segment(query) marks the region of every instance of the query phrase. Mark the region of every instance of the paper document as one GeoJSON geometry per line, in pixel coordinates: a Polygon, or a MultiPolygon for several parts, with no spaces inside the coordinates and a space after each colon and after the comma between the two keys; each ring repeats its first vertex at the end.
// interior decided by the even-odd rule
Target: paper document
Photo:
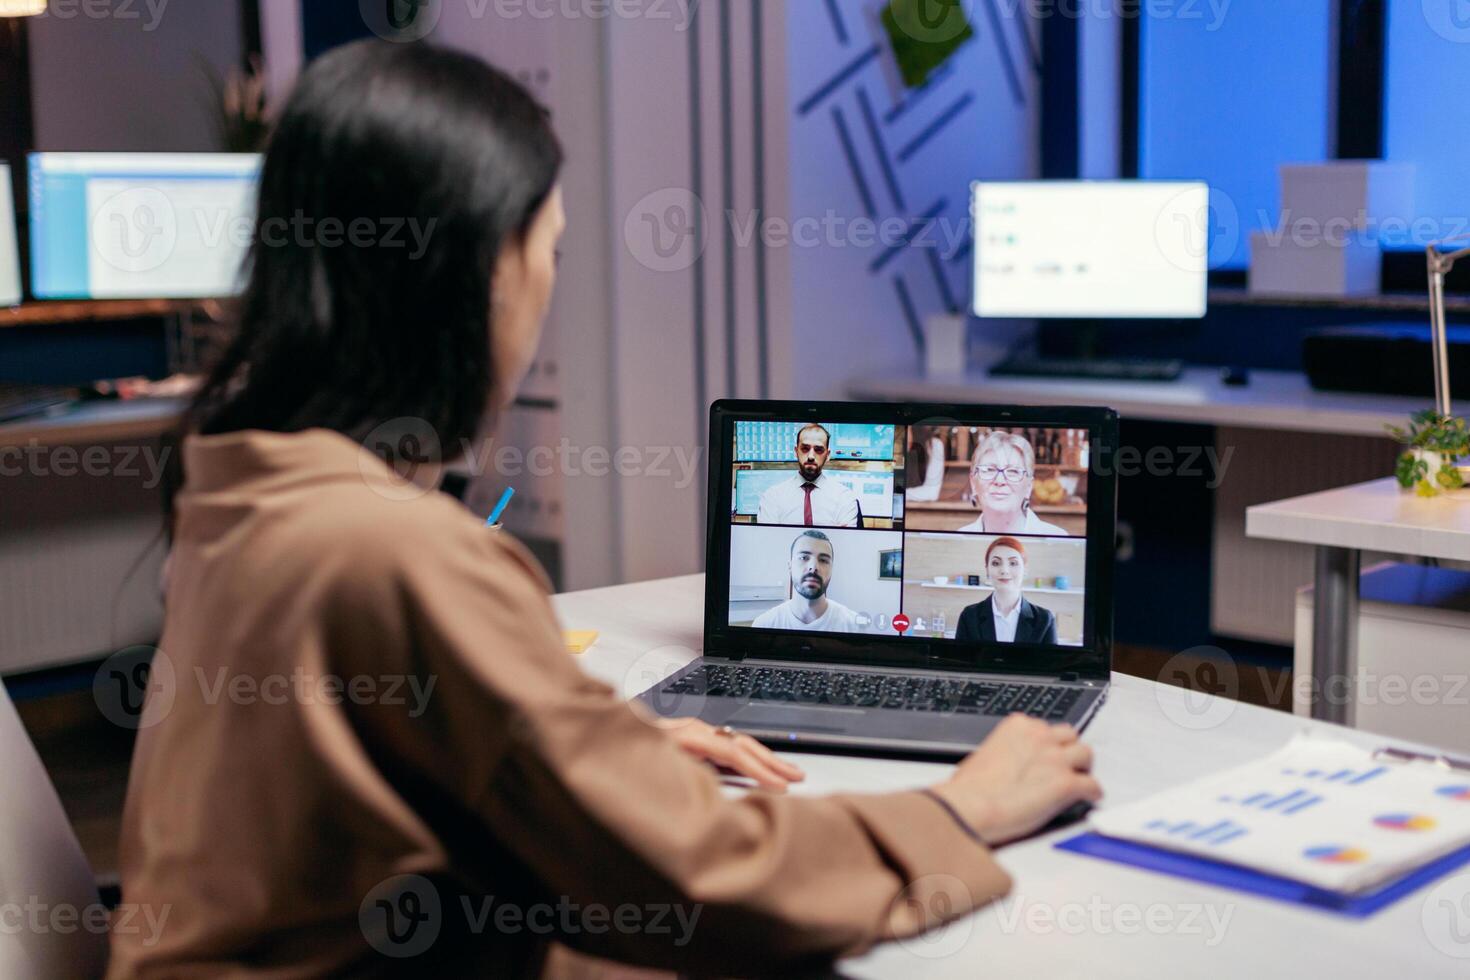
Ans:
{"type": "Polygon", "coordinates": [[[1191,782],[1132,804],[1094,811],[1089,823],[1100,834],[1239,865],[1345,894],[1355,894],[1389,882],[1430,861],[1470,844],[1470,774],[1427,762],[1377,759],[1373,752],[1343,742],[1302,735],[1269,757],[1191,782]]]}

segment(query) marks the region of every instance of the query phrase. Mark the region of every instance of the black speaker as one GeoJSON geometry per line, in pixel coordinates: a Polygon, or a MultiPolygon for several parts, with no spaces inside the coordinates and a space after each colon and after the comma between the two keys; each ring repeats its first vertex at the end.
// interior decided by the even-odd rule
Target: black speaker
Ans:
{"type": "MultiPolygon", "coordinates": [[[[1305,371],[1313,387],[1321,390],[1425,397],[1431,400],[1435,394],[1430,326],[1409,324],[1383,324],[1323,329],[1306,334],[1303,355],[1305,371]]],[[[1470,398],[1470,326],[1452,326],[1447,330],[1451,386],[1456,399],[1470,398]]]]}

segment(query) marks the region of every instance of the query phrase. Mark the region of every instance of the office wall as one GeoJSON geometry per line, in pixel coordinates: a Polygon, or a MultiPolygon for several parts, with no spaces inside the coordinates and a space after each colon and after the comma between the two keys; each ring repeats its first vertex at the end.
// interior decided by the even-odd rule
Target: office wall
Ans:
{"type": "Polygon", "coordinates": [[[925,88],[907,95],[898,81],[889,45],[878,24],[876,1],[787,3],[791,204],[794,217],[833,224],[817,246],[788,248],[792,279],[794,357],[784,387],[795,396],[841,396],[849,378],[920,366],[922,320],[932,313],[968,307],[970,287],[968,234],[969,184],[976,179],[1023,179],[1038,176],[1039,26],[1026,17],[1027,4],[965,3],[975,34],[925,88]],[[868,244],[854,222],[896,220],[895,227],[930,228],[915,244],[868,244]]]}
{"type": "Polygon", "coordinates": [[[1107,6],[1084,6],[1084,15],[1081,19],[1079,34],[1078,94],[1079,106],[1079,177],[1086,179],[1114,179],[1120,176],[1122,109],[1122,19],[1111,14],[1107,6]]]}
{"type": "Polygon", "coordinates": [[[1335,6],[1327,0],[1299,0],[1289,3],[1255,0],[1210,14],[1202,7],[1192,16],[1149,17],[1142,20],[1140,176],[1150,179],[1209,180],[1216,237],[1211,262],[1225,268],[1246,268],[1249,252],[1249,232],[1273,225],[1280,207],[1278,168],[1282,162],[1319,162],[1332,156],[1332,124],[1335,6]]]}
{"type": "Polygon", "coordinates": [[[750,221],[784,217],[788,199],[786,184],[786,63],[784,6],[769,0],[675,5],[652,0],[638,6],[647,15],[607,20],[606,76],[608,213],[615,427],[617,444],[655,458],[695,460],[694,480],[650,469],[619,483],[618,526],[622,573],[629,580],[697,571],[703,566],[706,444],[709,403],[718,398],[776,396],[788,390],[791,312],[787,258],[750,231],[750,221]]]}
{"type": "MultiPolygon", "coordinates": [[[[429,40],[478,55],[521,80],[549,107],[567,157],[561,179],[568,224],[561,251],[557,290],[540,349],[518,405],[496,435],[500,442],[528,452],[536,447],[614,448],[612,401],[615,380],[609,373],[613,326],[608,303],[609,240],[606,196],[605,103],[597,95],[603,87],[605,33],[602,20],[532,17],[528,6],[517,16],[494,16],[495,7],[470,4],[442,3],[429,40]]],[[[620,579],[616,508],[620,479],[589,465],[580,453],[562,456],[553,473],[485,473],[480,490],[493,502],[507,484],[518,488],[506,523],[520,534],[535,533],[559,543],[560,587],[569,590],[607,585],[620,579]]]]}
{"type": "Polygon", "coordinates": [[[166,3],[67,3],[28,21],[36,149],[59,151],[204,151],[218,149],[205,64],[223,73],[242,61],[241,9],[238,0],[166,3]]]}
{"type": "Polygon", "coordinates": [[[301,16],[301,0],[259,0],[262,52],[266,76],[267,99],[275,106],[289,94],[304,60],[303,27],[301,16]]]}

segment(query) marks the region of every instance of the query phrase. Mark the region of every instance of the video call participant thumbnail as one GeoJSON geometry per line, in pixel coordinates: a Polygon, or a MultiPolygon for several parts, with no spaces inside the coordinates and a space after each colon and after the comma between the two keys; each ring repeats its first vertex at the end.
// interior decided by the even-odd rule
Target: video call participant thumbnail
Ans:
{"type": "Polygon", "coordinates": [[[993,431],[978,443],[972,460],[971,483],[973,495],[982,512],[978,520],[958,530],[965,532],[996,534],[1066,535],[1067,531],[1040,518],[1032,508],[1036,460],[1034,448],[1025,437],[1002,431],[993,431]]]}
{"type": "Polygon", "coordinates": [[[793,595],[791,599],[759,615],[751,624],[753,628],[843,632],[862,632],[854,611],[827,597],[827,590],[833,576],[835,561],[834,547],[828,536],[820,531],[810,530],[797,535],[790,547],[789,572],[793,595]]]}
{"type": "Polygon", "coordinates": [[[824,471],[830,457],[831,433],[823,426],[815,423],[804,427],[798,432],[795,447],[796,472],[789,478],[767,489],[762,496],[757,516],[758,524],[783,524],[805,526],[856,527],[859,519],[859,500],[852,490],[824,471]]]}
{"type": "Polygon", "coordinates": [[[959,618],[955,640],[973,643],[1011,643],[1057,645],[1057,619],[1051,611],[1033,604],[1022,595],[1022,588],[1027,576],[1027,556],[1024,544],[1013,537],[1001,537],[991,543],[986,553],[985,566],[988,583],[993,590],[992,595],[981,602],[965,608],[959,618]]]}

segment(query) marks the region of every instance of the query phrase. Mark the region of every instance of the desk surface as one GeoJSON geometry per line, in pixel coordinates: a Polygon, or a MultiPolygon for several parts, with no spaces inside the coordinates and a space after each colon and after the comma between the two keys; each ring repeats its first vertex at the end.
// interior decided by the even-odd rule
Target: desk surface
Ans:
{"type": "Polygon", "coordinates": [[[31,417],[0,425],[0,448],[35,444],[43,446],[93,444],[150,438],[161,434],[179,421],[185,402],[181,399],[161,398],[130,401],[106,401],[84,402],[51,415],[31,417]]]}
{"type": "MultiPolygon", "coordinates": [[[[1222,976],[1255,978],[1308,976],[1335,980],[1454,977],[1470,975],[1470,959],[1453,959],[1429,941],[1425,925],[1454,912],[1432,886],[1363,921],[1355,921],[1057,851],[1051,846],[1075,829],[1003,849],[998,856],[1017,882],[1011,897],[926,938],[888,946],[843,966],[843,973],[859,977],[985,977],[1112,978],[1222,976]]],[[[1097,751],[1096,771],[1112,803],[1127,803],[1201,774],[1263,757],[1301,729],[1335,726],[1116,674],[1109,701],[1085,736],[1097,751]]],[[[587,671],[632,696],[691,659],[700,645],[703,578],[692,576],[558,596],[554,602],[567,628],[600,630],[601,637],[580,660],[587,671]]],[[[809,774],[799,793],[876,792],[917,788],[942,779],[947,765],[792,753],[809,774]]],[[[1447,879],[1452,901],[1470,906],[1469,872],[1447,879]]],[[[1335,735],[1367,747],[1382,741],[1366,733],[1335,728],[1335,735]]],[[[1470,935],[1451,951],[1470,956],[1470,935]]]]}
{"type": "Polygon", "coordinates": [[[1402,425],[1408,416],[1427,407],[1426,399],[1325,392],[1312,389],[1303,374],[1274,371],[1253,371],[1248,387],[1225,386],[1217,370],[1193,368],[1177,382],[1134,382],[998,378],[981,371],[949,378],[930,378],[914,371],[853,381],[848,386],[848,396],[860,400],[1053,406],[1062,405],[1100,405],[1116,409],[1124,419],[1383,437],[1385,425],[1402,425]]]}
{"type": "Polygon", "coordinates": [[[1470,561],[1470,489],[1427,499],[1402,489],[1394,479],[1385,479],[1252,507],[1247,510],[1247,537],[1442,559],[1470,561]]]}

